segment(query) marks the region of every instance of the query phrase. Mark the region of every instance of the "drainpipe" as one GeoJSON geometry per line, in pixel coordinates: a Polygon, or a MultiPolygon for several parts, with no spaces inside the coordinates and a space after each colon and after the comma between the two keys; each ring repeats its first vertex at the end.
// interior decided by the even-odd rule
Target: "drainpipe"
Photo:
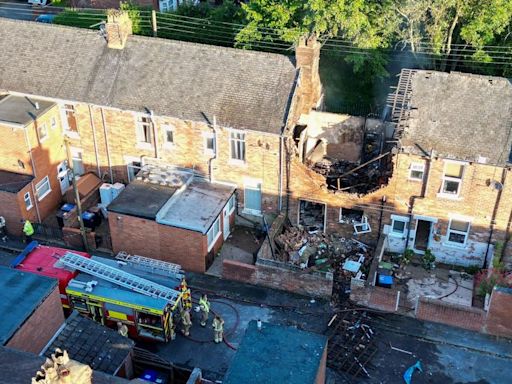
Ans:
{"type": "Polygon", "coordinates": [[[416,199],[424,199],[428,188],[430,173],[431,164],[433,160],[434,156],[434,152],[432,149],[430,155],[426,162],[424,180],[420,196],[411,196],[408,210],[409,222],[407,233],[405,248],[407,251],[409,244],[409,240],[411,228],[413,217],[413,212],[416,199]]]}
{"type": "Polygon", "coordinates": [[[158,137],[157,126],[154,119],[154,113],[151,109],[149,112],[152,128],[153,135],[154,139],[154,151],[155,159],[158,159],[159,157],[158,146],[158,137]]]}
{"type": "MultiPolygon", "coordinates": [[[[32,168],[32,170],[34,178],[38,177],[37,176],[35,164],[32,153],[32,150],[28,136],[27,129],[23,128],[26,143],[30,157],[32,168]]],[[[32,191],[32,193],[34,197],[34,203],[35,205],[38,222],[41,223],[41,218],[38,204],[38,200],[33,181],[31,181],[32,191]]]]}
{"type": "Polygon", "coordinates": [[[284,139],[282,135],[281,135],[279,139],[279,169],[278,190],[278,196],[279,194],[278,203],[278,209],[280,213],[282,209],[282,187],[283,167],[283,141],[284,139]]]}
{"type": "Polygon", "coordinates": [[[382,222],[384,205],[387,199],[385,195],[383,197],[382,195],[380,211],[379,222],[378,234],[377,238],[380,238],[382,230],[382,222]]]}
{"type": "Polygon", "coordinates": [[[496,222],[496,218],[498,211],[502,195],[502,192],[505,186],[506,177],[507,173],[507,169],[503,167],[501,178],[501,187],[498,191],[492,214],[490,225],[490,231],[485,254],[483,266],[482,268],[486,268],[488,261],[489,252],[492,239],[496,222]]]}
{"type": "Polygon", "coordinates": [[[211,183],[214,181],[213,170],[212,162],[217,158],[217,130],[216,117],[214,114],[213,119],[213,124],[212,128],[214,145],[214,150],[213,157],[210,157],[208,161],[208,165],[209,181],[211,183]]]}
{"type": "Polygon", "coordinates": [[[108,139],[106,122],[104,114],[104,111],[102,107],[100,107],[102,122],[104,133],[106,148],[107,157],[109,170],[110,182],[112,185],[113,183],[113,177],[111,161],[110,154],[109,142],[108,139]]]}
{"type": "Polygon", "coordinates": [[[98,177],[102,178],[101,177],[101,171],[99,161],[99,157],[97,145],[97,141],[96,132],[93,115],[92,112],[92,107],[88,104],[90,118],[92,131],[94,149],[97,168],[98,177]]]}

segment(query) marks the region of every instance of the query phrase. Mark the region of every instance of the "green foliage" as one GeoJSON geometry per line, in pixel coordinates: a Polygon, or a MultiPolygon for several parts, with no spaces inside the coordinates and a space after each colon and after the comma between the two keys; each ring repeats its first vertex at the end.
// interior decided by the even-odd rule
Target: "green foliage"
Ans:
{"type": "Polygon", "coordinates": [[[151,32],[151,25],[142,22],[141,11],[144,11],[146,8],[137,5],[131,2],[121,2],[120,7],[121,10],[127,11],[129,17],[132,22],[132,30],[133,34],[142,34],[149,35],[151,32]]]}
{"type": "Polygon", "coordinates": [[[245,19],[244,14],[241,7],[232,0],[226,0],[219,6],[213,6],[206,2],[195,5],[192,3],[182,3],[177,9],[171,13],[178,15],[211,20],[221,22],[240,23],[244,23],[245,19]]]}
{"type": "Polygon", "coordinates": [[[480,267],[477,265],[472,265],[465,268],[464,269],[465,272],[470,275],[474,275],[480,271],[480,267]]]}
{"type": "Polygon", "coordinates": [[[402,264],[407,265],[409,264],[411,260],[414,255],[414,251],[411,249],[406,249],[403,254],[402,259],[402,264]]]}
{"type": "Polygon", "coordinates": [[[430,270],[434,268],[435,262],[435,257],[432,253],[430,249],[427,249],[422,257],[422,265],[426,270],[430,270]]]}
{"type": "Polygon", "coordinates": [[[483,270],[478,273],[475,277],[475,284],[477,288],[477,295],[484,296],[491,293],[494,287],[497,286],[508,288],[512,288],[512,276],[506,274],[502,271],[494,270],[483,270]]]}

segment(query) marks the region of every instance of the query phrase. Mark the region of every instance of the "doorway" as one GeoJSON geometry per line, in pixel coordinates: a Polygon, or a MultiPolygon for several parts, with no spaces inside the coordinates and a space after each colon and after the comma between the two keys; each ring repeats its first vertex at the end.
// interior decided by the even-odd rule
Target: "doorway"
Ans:
{"type": "Polygon", "coordinates": [[[417,219],[415,240],[414,243],[414,248],[419,251],[425,251],[429,247],[429,243],[431,232],[432,226],[432,222],[427,220],[417,219]]]}
{"type": "Polygon", "coordinates": [[[64,195],[67,190],[70,186],[70,183],[68,173],[68,168],[67,161],[63,161],[58,165],[57,170],[57,175],[59,182],[62,195],[64,195]]]}
{"type": "Polygon", "coordinates": [[[298,222],[304,229],[310,233],[324,232],[326,216],[325,217],[326,205],[322,203],[317,203],[309,201],[303,200],[299,200],[299,213],[298,222]]]}

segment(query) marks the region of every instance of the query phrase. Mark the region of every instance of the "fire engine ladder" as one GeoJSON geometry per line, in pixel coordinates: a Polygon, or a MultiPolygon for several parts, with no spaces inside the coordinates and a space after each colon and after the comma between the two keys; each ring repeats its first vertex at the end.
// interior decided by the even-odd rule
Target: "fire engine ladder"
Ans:
{"type": "Polygon", "coordinates": [[[153,259],[137,255],[131,255],[126,252],[122,251],[117,254],[115,258],[132,266],[139,269],[153,273],[159,274],[165,276],[169,276],[181,280],[184,276],[183,272],[180,265],[163,261],[153,259]]]}
{"type": "Polygon", "coordinates": [[[67,252],[64,256],[59,259],[59,263],[71,268],[75,269],[118,285],[148,296],[164,299],[174,304],[178,298],[180,294],[179,292],[164,286],[136,276],[132,274],[128,273],[94,260],[69,252],[67,252]]]}

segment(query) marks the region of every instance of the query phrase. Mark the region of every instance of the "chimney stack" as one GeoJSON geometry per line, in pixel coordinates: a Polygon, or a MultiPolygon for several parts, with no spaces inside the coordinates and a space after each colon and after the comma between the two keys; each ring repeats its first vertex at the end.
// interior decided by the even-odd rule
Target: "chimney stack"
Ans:
{"type": "Polygon", "coordinates": [[[315,108],[321,104],[322,88],[319,72],[319,65],[321,44],[317,41],[316,36],[312,35],[307,38],[301,38],[296,48],[296,65],[300,70],[300,82],[299,91],[302,98],[302,103],[301,113],[307,113],[313,108],[315,108]]]}
{"type": "Polygon", "coordinates": [[[129,17],[127,12],[118,10],[111,9],[107,13],[107,22],[105,25],[106,36],[108,47],[114,49],[123,49],[126,43],[128,36],[132,34],[132,23],[129,17]]]}

